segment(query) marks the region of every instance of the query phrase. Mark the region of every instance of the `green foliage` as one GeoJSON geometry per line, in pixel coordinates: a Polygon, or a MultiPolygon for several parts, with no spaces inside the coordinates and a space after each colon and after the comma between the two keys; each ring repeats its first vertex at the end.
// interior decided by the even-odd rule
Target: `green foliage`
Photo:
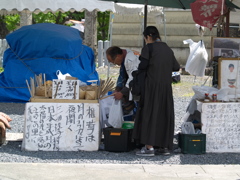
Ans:
{"type": "MultiPolygon", "coordinates": [[[[69,26],[74,25],[72,24],[66,24],[66,21],[71,20],[69,19],[79,20],[83,19],[85,14],[83,13],[85,12],[76,12],[78,11],[70,12],[70,11],[63,13],[59,11],[55,13],[49,12],[45,14],[41,12],[37,14],[33,13],[32,23],[34,24],[41,23],[48,23],[63,24],[69,26]]],[[[98,26],[97,29],[97,39],[99,40],[103,40],[103,41],[108,39],[108,31],[109,25],[110,13],[111,12],[108,11],[104,12],[98,12],[97,17],[98,26]]],[[[15,30],[19,25],[20,23],[20,15],[16,14],[18,15],[9,15],[4,17],[5,22],[8,30],[11,31],[15,30]]]]}
{"type": "Polygon", "coordinates": [[[7,15],[5,16],[5,20],[6,26],[9,31],[12,31],[16,29],[20,24],[20,15],[18,14],[14,14],[16,15],[7,15]]]}
{"type": "Polygon", "coordinates": [[[0,15],[0,38],[3,39],[12,31],[14,30],[19,26],[20,22],[20,16],[18,15],[0,15]]]}
{"type": "Polygon", "coordinates": [[[67,13],[66,11],[67,18],[66,16],[67,20],[71,19],[75,20],[79,20],[84,19],[85,15],[84,12],[76,12],[78,11],[72,12],[68,11],[67,13]]]}
{"type": "Polygon", "coordinates": [[[97,21],[98,21],[98,25],[97,30],[98,30],[97,35],[97,39],[100,40],[108,40],[108,30],[109,26],[110,12],[108,11],[104,12],[98,12],[97,21]]]}
{"type": "Polygon", "coordinates": [[[54,13],[50,12],[49,12],[45,14],[41,12],[37,14],[33,14],[33,24],[42,23],[50,23],[61,24],[63,25],[67,20],[71,19],[78,20],[82,20],[80,19],[84,18],[84,12],[71,12],[69,11],[65,13],[59,12],[54,13]]]}
{"type": "Polygon", "coordinates": [[[33,19],[32,17],[33,24],[44,23],[54,23],[56,22],[56,18],[54,14],[51,12],[49,12],[45,14],[41,12],[37,14],[33,14],[33,19]]]}

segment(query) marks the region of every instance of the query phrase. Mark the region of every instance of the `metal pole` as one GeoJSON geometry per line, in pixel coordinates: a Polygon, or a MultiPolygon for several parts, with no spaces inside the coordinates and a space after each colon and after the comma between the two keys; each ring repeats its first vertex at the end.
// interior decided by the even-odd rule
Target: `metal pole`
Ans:
{"type": "Polygon", "coordinates": [[[229,29],[230,19],[229,21],[230,17],[229,19],[230,15],[230,11],[229,8],[226,15],[226,19],[225,32],[225,37],[229,37],[229,29]]]}
{"type": "MultiPolygon", "coordinates": [[[[147,19],[148,7],[147,9],[148,4],[148,0],[145,0],[144,11],[144,31],[147,26],[147,19]]],[[[145,42],[143,38],[143,48],[145,46],[145,42]]]]}
{"type": "Polygon", "coordinates": [[[163,17],[164,25],[164,29],[165,41],[167,44],[166,35],[166,21],[164,7],[163,10],[163,17]]]}
{"type": "Polygon", "coordinates": [[[147,19],[148,7],[147,9],[148,4],[148,0],[145,0],[144,11],[144,30],[146,28],[147,24],[147,19]]]}

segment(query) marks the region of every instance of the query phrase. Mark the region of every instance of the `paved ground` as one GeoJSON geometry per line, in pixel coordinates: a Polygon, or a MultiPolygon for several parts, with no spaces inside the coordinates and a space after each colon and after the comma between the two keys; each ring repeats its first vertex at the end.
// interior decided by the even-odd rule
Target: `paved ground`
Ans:
{"type": "Polygon", "coordinates": [[[136,180],[144,179],[159,180],[240,180],[240,165],[150,165],[108,164],[51,164],[53,163],[45,164],[41,164],[37,163],[31,164],[27,163],[21,164],[23,163],[0,163],[0,180],[68,180],[79,180],[77,179],[90,180],[94,179],[103,180],[113,179],[116,180],[121,180],[125,179],[130,180],[136,180]]]}
{"type": "MultiPolygon", "coordinates": [[[[240,165],[170,165],[166,164],[162,165],[152,164],[96,164],[58,163],[2,163],[0,161],[0,180],[70,180],[76,180],[80,179],[87,180],[109,180],[107,179],[116,180],[124,180],[122,179],[131,180],[147,179],[160,180],[240,180],[240,165]]],[[[191,96],[192,91],[190,87],[194,78],[190,77],[185,81],[181,85],[180,89],[177,84],[176,87],[175,94],[179,95],[186,95],[191,96]],[[185,87],[185,89],[191,90],[191,92],[182,91],[182,87],[185,87]]],[[[117,77],[118,70],[116,67],[112,73],[117,77]]],[[[106,69],[102,69],[102,73],[106,74],[106,69]]],[[[196,156],[196,162],[198,162],[198,157],[200,156],[196,156]]],[[[226,153],[226,159],[229,157],[226,153]]],[[[221,162],[224,163],[226,160],[221,162]]]]}

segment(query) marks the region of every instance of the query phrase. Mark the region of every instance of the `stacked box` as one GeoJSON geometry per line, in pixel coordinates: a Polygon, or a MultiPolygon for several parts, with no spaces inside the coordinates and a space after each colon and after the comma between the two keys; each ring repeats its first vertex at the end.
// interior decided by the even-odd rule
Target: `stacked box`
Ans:
{"type": "Polygon", "coordinates": [[[202,154],[206,153],[206,134],[182,134],[180,133],[178,137],[178,142],[180,149],[181,147],[181,152],[185,154],[202,154]]]}
{"type": "Polygon", "coordinates": [[[134,143],[132,139],[132,135],[133,129],[112,128],[111,128],[105,128],[103,129],[104,139],[104,143],[105,149],[106,151],[117,152],[127,152],[133,149],[134,147],[134,143]]]}

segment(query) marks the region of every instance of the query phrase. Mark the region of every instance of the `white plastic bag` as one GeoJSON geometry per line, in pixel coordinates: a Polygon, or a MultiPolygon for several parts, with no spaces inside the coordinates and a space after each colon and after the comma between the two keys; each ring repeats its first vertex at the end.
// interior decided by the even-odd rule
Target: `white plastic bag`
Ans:
{"type": "Polygon", "coordinates": [[[108,126],[112,126],[108,124],[109,115],[110,109],[112,105],[113,101],[115,101],[114,96],[109,96],[109,97],[99,100],[100,106],[100,113],[101,111],[100,115],[101,114],[100,118],[101,128],[105,128],[105,126],[110,127],[108,126]]]}
{"type": "Polygon", "coordinates": [[[195,134],[195,130],[192,122],[183,122],[182,127],[181,125],[182,134],[195,134]]]}
{"type": "Polygon", "coordinates": [[[186,65],[185,70],[191,74],[191,75],[200,76],[204,76],[205,72],[206,65],[208,60],[208,56],[207,52],[205,48],[204,42],[202,40],[197,43],[193,41],[190,39],[182,41],[185,44],[189,44],[190,52],[186,65]]]}
{"type": "Polygon", "coordinates": [[[67,79],[66,78],[66,76],[68,76],[73,77],[68,73],[64,74],[63,75],[59,69],[58,71],[57,69],[56,74],[58,78],[58,79],[63,80],[67,79]]]}
{"type": "Polygon", "coordinates": [[[123,116],[122,105],[121,100],[116,100],[114,99],[111,107],[110,108],[108,122],[112,127],[117,128],[121,128],[122,126],[123,120],[123,116]]]}

